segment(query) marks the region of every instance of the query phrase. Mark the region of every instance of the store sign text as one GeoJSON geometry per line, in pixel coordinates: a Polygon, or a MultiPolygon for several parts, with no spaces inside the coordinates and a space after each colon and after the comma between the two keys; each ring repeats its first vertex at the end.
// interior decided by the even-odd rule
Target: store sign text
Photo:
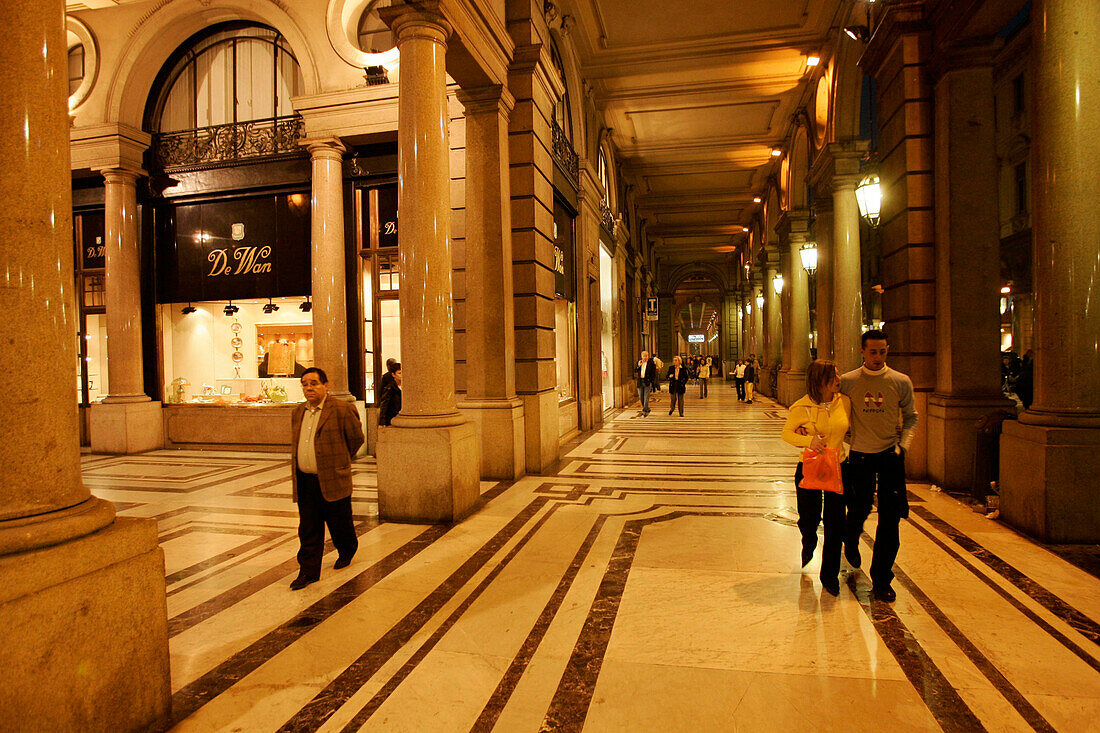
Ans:
{"type": "Polygon", "coordinates": [[[270,273],[271,267],[270,257],[273,250],[269,245],[260,246],[236,247],[232,253],[233,264],[230,259],[227,249],[212,250],[207,257],[208,261],[212,263],[211,270],[207,273],[207,277],[229,276],[270,273]]]}
{"type": "Polygon", "coordinates": [[[565,259],[564,252],[561,247],[554,245],[554,269],[556,273],[563,275],[565,274],[565,259]]]}

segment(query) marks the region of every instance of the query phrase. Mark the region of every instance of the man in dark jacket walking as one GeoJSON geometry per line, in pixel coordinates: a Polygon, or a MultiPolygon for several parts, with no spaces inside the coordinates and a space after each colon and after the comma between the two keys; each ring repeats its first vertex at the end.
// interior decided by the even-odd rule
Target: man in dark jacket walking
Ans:
{"type": "Polygon", "coordinates": [[[680,417],[684,415],[684,398],[688,377],[688,372],[686,368],[682,366],[681,358],[678,356],[674,356],[672,366],[670,366],[667,374],[671,402],[669,415],[672,415],[674,409],[678,408],[680,417]]]}
{"type": "Polygon", "coordinates": [[[657,366],[647,351],[642,350],[636,370],[643,417],[648,415],[650,411],[649,404],[649,395],[655,390],[658,377],[657,366]]]}

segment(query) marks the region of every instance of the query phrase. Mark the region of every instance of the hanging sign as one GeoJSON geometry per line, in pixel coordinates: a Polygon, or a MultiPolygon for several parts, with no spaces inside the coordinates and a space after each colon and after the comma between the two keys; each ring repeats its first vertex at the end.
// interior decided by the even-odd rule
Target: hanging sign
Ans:
{"type": "Polygon", "coordinates": [[[104,212],[89,212],[81,215],[80,240],[78,244],[82,270],[101,269],[105,267],[104,224],[104,212]]]}
{"type": "Polygon", "coordinates": [[[310,218],[309,197],[305,194],[281,194],[193,204],[167,205],[156,210],[156,242],[158,281],[157,301],[161,303],[310,295],[310,218]]]}
{"type": "Polygon", "coordinates": [[[655,321],[659,320],[658,302],[658,298],[647,298],[646,302],[645,321],[655,321]]]}
{"type": "Polygon", "coordinates": [[[687,339],[689,343],[704,343],[705,339],[705,334],[689,334],[687,339]]]}

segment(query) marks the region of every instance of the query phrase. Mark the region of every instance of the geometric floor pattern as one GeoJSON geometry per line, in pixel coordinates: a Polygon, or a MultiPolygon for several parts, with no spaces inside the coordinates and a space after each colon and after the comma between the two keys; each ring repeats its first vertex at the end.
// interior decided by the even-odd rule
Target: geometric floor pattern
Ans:
{"type": "MultiPolygon", "coordinates": [[[[552,474],[482,485],[483,506],[457,526],[404,525],[378,522],[374,461],[355,463],[353,511],[361,546],[350,567],[334,572],[335,553],[329,544],[321,581],[294,593],[297,512],[290,500],[289,460],[281,454],[165,450],[134,457],[83,456],[84,481],[96,495],[115,502],[121,515],[157,518],[166,563],[174,729],[182,731],[1095,731],[1100,717],[1100,580],[926,485],[910,484],[911,516],[902,522],[894,605],[869,601],[869,578],[844,564],[840,598],[824,593],[817,578],[820,557],[801,569],[792,477],[797,454],[778,437],[786,411],[763,397],[751,406],[737,402],[732,389],[717,383],[704,401],[690,388],[684,417],[667,415],[667,393],[645,419],[634,409],[623,410],[570,448],[552,474]]],[[[862,549],[866,565],[876,522],[872,513],[862,549]]]]}

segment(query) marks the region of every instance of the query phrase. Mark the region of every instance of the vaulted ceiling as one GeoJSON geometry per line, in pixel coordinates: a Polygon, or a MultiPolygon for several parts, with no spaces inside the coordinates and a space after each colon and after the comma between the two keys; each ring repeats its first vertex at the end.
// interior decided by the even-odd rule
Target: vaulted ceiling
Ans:
{"type": "Polygon", "coordinates": [[[853,0],[692,0],[686,3],[663,0],[565,0],[561,12],[575,16],[573,35],[580,56],[582,76],[591,84],[597,107],[603,110],[627,178],[634,185],[641,216],[647,220],[647,232],[664,264],[721,259],[748,239],[745,231],[758,205],[753,202],[780,164],[770,151],[782,143],[798,107],[810,101],[808,56],[823,51],[853,0]]]}

